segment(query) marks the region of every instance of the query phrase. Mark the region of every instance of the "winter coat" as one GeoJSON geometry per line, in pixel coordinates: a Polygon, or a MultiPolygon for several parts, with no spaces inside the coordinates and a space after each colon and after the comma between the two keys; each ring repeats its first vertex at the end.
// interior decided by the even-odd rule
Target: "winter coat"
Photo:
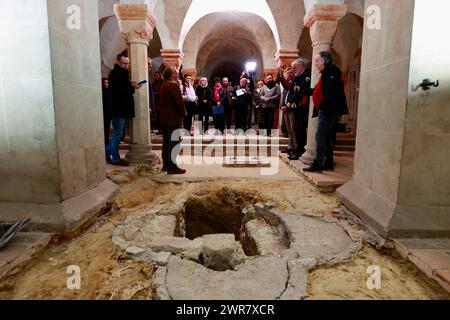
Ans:
{"type": "Polygon", "coordinates": [[[160,88],[160,125],[165,126],[180,126],[186,114],[186,111],[182,96],[178,82],[171,80],[164,80],[164,81],[160,88]]]}
{"type": "Polygon", "coordinates": [[[135,117],[135,107],[133,94],[135,93],[135,90],[131,84],[128,71],[116,64],[111,72],[109,76],[109,84],[110,96],[111,116],[115,118],[131,118],[135,117]]]}

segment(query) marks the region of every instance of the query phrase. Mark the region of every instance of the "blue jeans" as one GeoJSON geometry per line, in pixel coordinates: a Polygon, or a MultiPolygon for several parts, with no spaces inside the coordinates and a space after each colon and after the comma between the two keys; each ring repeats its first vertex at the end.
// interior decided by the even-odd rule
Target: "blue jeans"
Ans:
{"type": "Polygon", "coordinates": [[[112,159],[113,163],[118,161],[122,158],[120,158],[119,149],[120,142],[123,137],[124,131],[126,127],[128,122],[128,118],[112,118],[112,120],[113,130],[111,139],[109,143],[106,147],[106,158],[108,158],[112,156],[112,159]]]}
{"type": "Polygon", "coordinates": [[[334,137],[335,127],[338,121],[339,117],[336,115],[327,115],[320,111],[318,118],[318,125],[316,133],[316,162],[323,166],[324,157],[329,161],[333,161],[334,141],[334,137]]]}

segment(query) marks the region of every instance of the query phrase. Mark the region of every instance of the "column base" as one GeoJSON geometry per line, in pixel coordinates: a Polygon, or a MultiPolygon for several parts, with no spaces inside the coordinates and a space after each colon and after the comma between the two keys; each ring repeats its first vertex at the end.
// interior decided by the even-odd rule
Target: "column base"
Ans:
{"type": "Polygon", "coordinates": [[[28,218],[32,219],[30,226],[26,228],[31,231],[36,231],[54,233],[59,233],[69,237],[74,235],[85,226],[89,224],[104,210],[113,203],[119,191],[119,187],[109,180],[105,180],[96,187],[76,197],[66,200],[62,203],[48,204],[20,203],[0,203],[0,212],[2,212],[2,221],[18,221],[28,218]]]}
{"type": "Polygon", "coordinates": [[[150,145],[130,144],[130,151],[127,153],[126,158],[127,161],[133,164],[145,164],[152,163],[157,157],[152,151],[152,146],[150,145]]]}
{"type": "Polygon", "coordinates": [[[402,205],[388,199],[380,195],[366,186],[353,180],[340,188],[336,191],[340,202],[360,218],[374,229],[377,233],[386,238],[398,239],[405,238],[425,238],[450,237],[450,207],[436,207],[428,206],[418,207],[402,205]]]}
{"type": "Polygon", "coordinates": [[[315,157],[315,150],[312,150],[310,147],[306,146],[305,149],[306,150],[304,154],[302,155],[300,159],[304,164],[308,165],[312,165],[314,161],[315,157]]]}

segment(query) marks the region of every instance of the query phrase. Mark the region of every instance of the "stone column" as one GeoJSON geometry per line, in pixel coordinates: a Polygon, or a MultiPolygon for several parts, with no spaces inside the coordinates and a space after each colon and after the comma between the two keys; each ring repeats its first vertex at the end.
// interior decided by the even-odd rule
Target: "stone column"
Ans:
{"type": "MultiPolygon", "coordinates": [[[[320,78],[320,74],[314,65],[314,59],[317,54],[322,51],[330,51],[336,33],[339,20],[345,16],[347,12],[347,5],[321,5],[317,4],[309,9],[304,19],[305,26],[309,28],[311,37],[313,50],[312,65],[312,75],[311,84],[313,89],[320,78]]],[[[306,150],[301,159],[304,163],[310,165],[314,160],[316,152],[316,144],[315,137],[317,126],[317,119],[312,117],[314,108],[312,103],[309,116],[308,135],[306,150]]]]}
{"type": "MultiPolygon", "coordinates": [[[[156,21],[149,8],[146,4],[116,4],[113,8],[119,22],[119,27],[121,32],[125,38],[128,46],[128,53],[130,60],[131,79],[137,81],[148,80],[148,45],[153,36],[153,30],[156,25],[156,21]]],[[[126,157],[129,162],[138,164],[141,163],[147,163],[155,158],[152,149],[150,137],[151,135],[149,105],[149,94],[148,85],[144,85],[141,89],[137,90],[134,97],[135,101],[135,109],[136,115],[133,120],[131,129],[132,139],[130,146],[130,150],[126,157]]]]}
{"type": "Polygon", "coordinates": [[[94,0],[76,0],[82,19],[80,24],[72,25],[68,9],[75,2],[71,0],[49,1],[0,1],[0,12],[8,12],[8,19],[2,19],[1,24],[4,32],[0,32],[0,42],[6,47],[0,53],[3,64],[0,70],[0,221],[17,221],[27,218],[32,218],[32,229],[74,235],[84,224],[95,221],[95,217],[115,196],[119,188],[106,178],[105,149],[103,135],[103,126],[98,17],[98,4],[94,0]]]}
{"type": "Polygon", "coordinates": [[[163,60],[163,64],[167,67],[174,67],[179,71],[180,67],[181,67],[184,56],[183,52],[179,49],[161,49],[161,56],[163,60]]]}

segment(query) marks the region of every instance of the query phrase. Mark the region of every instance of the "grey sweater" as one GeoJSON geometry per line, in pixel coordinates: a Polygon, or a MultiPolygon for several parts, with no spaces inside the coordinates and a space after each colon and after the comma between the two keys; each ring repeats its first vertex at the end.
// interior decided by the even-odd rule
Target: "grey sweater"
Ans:
{"type": "Polygon", "coordinates": [[[277,108],[279,104],[279,101],[281,94],[280,86],[277,83],[272,89],[268,88],[266,84],[262,89],[261,95],[260,95],[263,101],[263,106],[261,106],[265,109],[269,109],[277,108]]]}

